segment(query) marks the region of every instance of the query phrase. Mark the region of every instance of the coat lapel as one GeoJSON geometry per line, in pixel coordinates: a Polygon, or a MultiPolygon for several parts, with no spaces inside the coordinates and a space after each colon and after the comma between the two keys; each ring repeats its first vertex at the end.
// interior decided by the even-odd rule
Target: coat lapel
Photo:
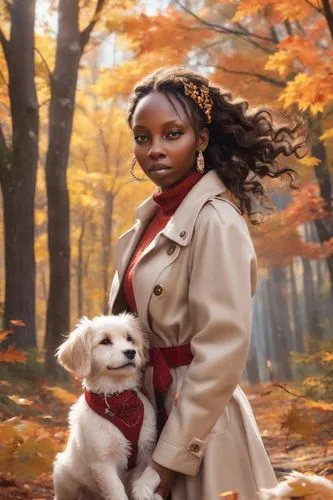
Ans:
{"type": "Polygon", "coordinates": [[[137,217],[136,223],[126,232],[120,236],[117,243],[116,250],[116,268],[118,272],[119,279],[119,283],[121,283],[132,255],[149,221],[153,216],[156,209],[156,203],[149,197],[139,206],[136,213],[137,217]]]}
{"type": "Polygon", "coordinates": [[[165,227],[146,248],[141,257],[135,269],[133,277],[133,286],[137,309],[140,320],[143,325],[148,331],[150,330],[149,317],[149,303],[155,286],[159,284],[158,279],[162,271],[176,259],[180,251],[181,247],[188,245],[192,237],[195,222],[200,211],[204,204],[210,199],[224,192],[225,188],[215,171],[210,171],[194,186],[185,198],[165,227]],[[176,248],[170,256],[167,251],[169,247],[168,243],[172,245],[176,244],[176,248]]]}
{"type": "MultiPolygon", "coordinates": [[[[139,318],[145,329],[150,330],[148,310],[151,296],[154,288],[158,284],[158,278],[162,271],[176,259],[182,246],[186,246],[191,240],[196,219],[203,205],[210,199],[224,192],[225,188],[215,171],[209,171],[190,191],[166,226],[145,249],[134,271],[133,280],[133,287],[139,318]],[[168,246],[164,245],[169,241],[177,245],[175,250],[170,256],[167,252],[168,246]]],[[[156,210],[156,204],[150,196],[136,209],[137,221],[131,229],[122,235],[118,241],[116,252],[116,262],[119,279],[119,288],[121,288],[123,278],[132,255],[149,221],[153,216],[156,210]]]]}

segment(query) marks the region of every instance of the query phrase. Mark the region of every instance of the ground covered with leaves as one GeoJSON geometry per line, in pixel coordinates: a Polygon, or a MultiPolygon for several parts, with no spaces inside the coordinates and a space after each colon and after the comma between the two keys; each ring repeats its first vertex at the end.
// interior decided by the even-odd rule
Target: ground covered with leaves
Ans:
{"type": "MultiPolygon", "coordinates": [[[[74,387],[63,388],[45,385],[41,380],[34,384],[21,382],[17,383],[4,381],[0,383],[0,500],[18,499],[49,500],[53,499],[51,472],[51,466],[55,453],[64,447],[67,437],[67,420],[68,408],[75,400],[80,391],[79,383],[74,383],[74,387]]],[[[333,479],[333,441],[329,439],[333,434],[332,410],[328,407],[309,407],[305,399],[290,394],[282,387],[276,387],[270,384],[253,387],[244,387],[253,409],[267,450],[278,476],[295,469],[304,472],[311,472],[333,479]]]]}

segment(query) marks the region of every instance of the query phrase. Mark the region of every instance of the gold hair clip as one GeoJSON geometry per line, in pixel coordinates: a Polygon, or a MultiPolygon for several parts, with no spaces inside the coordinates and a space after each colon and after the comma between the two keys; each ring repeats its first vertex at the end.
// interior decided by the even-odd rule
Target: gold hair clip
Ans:
{"type": "Polygon", "coordinates": [[[185,90],[185,94],[191,97],[205,113],[208,124],[212,123],[211,122],[211,113],[212,105],[209,93],[209,89],[205,84],[198,88],[193,82],[187,82],[184,80],[182,80],[185,90]]]}

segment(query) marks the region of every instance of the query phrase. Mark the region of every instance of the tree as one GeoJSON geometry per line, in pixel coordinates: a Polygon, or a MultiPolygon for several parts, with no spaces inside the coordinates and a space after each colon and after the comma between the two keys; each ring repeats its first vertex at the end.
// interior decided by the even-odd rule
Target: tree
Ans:
{"type": "MultiPolygon", "coordinates": [[[[10,26],[10,35],[8,40],[0,27],[0,42],[5,59],[8,81],[8,93],[10,104],[11,125],[6,132],[0,124],[0,180],[3,197],[4,219],[6,283],[4,317],[4,327],[10,327],[11,320],[21,320],[23,325],[15,330],[14,344],[25,347],[36,347],[35,316],[35,299],[34,204],[38,155],[39,114],[35,83],[34,46],[35,0],[14,0],[10,2],[2,2],[0,8],[10,26]]],[[[5,73],[1,70],[1,78],[6,81],[5,73]]]]}
{"type": "Polygon", "coordinates": [[[48,245],[50,264],[50,277],[45,344],[46,350],[46,365],[48,370],[53,373],[57,371],[57,367],[54,352],[59,343],[61,334],[69,331],[70,294],[70,245],[69,198],[66,178],[76,93],[80,60],[91,34],[105,4],[105,0],[97,0],[95,11],[88,25],[81,32],[79,28],[79,19],[80,9],[79,0],[68,1],[64,0],[59,0],[58,14],[59,19],[55,68],[50,78],[51,90],[51,99],[49,111],[49,143],[46,162],[46,179],[48,206],[48,245]]]}

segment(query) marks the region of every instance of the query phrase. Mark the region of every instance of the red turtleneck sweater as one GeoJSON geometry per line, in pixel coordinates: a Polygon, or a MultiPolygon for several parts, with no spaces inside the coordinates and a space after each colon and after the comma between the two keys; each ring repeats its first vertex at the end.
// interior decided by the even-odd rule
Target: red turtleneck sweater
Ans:
{"type": "Polygon", "coordinates": [[[153,218],[148,224],[132,256],[124,277],[123,287],[126,300],[132,312],[137,312],[132,281],[135,268],[142,254],[145,249],[165,226],[188,193],[204,174],[196,171],[192,172],[186,177],[169,189],[165,191],[155,191],[152,196],[153,199],[158,206],[157,210],[153,218]]]}

